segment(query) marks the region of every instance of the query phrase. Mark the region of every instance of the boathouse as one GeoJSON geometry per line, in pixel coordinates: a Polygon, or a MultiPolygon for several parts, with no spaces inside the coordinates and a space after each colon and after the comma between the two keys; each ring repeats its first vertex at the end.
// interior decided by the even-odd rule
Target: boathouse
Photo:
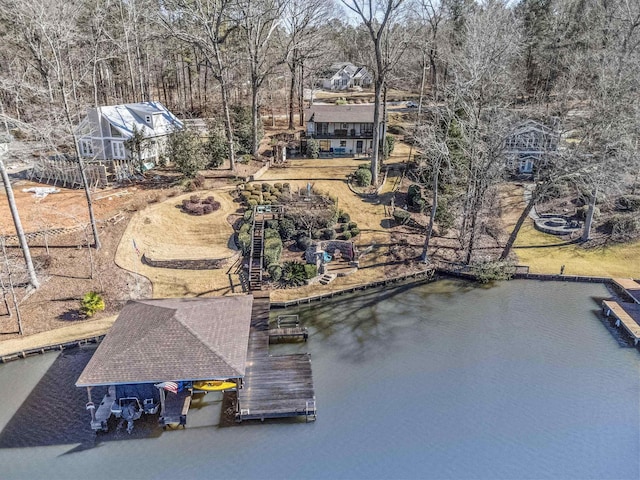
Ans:
{"type": "Polygon", "coordinates": [[[122,310],[110,331],[98,348],[76,382],[76,387],[86,387],[89,396],[87,407],[92,416],[91,424],[94,430],[106,430],[108,418],[113,414],[119,417],[128,403],[134,402],[140,413],[159,413],[159,424],[185,424],[192,393],[190,387],[194,382],[212,380],[233,382],[240,386],[245,373],[253,300],[251,295],[208,298],[175,298],[129,301],[122,310]],[[96,387],[109,387],[99,407],[93,403],[92,390],[96,387]],[[169,391],[161,387],[168,384],[177,386],[169,391]]]}
{"type": "Polygon", "coordinates": [[[309,420],[316,420],[316,410],[310,358],[308,354],[269,355],[269,342],[285,339],[308,339],[307,330],[297,324],[285,326],[278,322],[277,328],[271,329],[269,325],[270,300],[268,292],[258,291],[251,295],[199,298],[177,298],[140,300],[128,302],[76,382],[76,386],[86,388],[88,393],[87,409],[91,412],[91,428],[107,431],[109,418],[113,416],[127,420],[130,432],[134,421],[144,414],[159,414],[159,425],[175,424],[185,426],[193,392],[212,390],[236,390],[234,406],[236,421],[302,416],[309,420]],[[93,396],[97,400],[104,394],[102,401],[96,406],[93,396]]]}

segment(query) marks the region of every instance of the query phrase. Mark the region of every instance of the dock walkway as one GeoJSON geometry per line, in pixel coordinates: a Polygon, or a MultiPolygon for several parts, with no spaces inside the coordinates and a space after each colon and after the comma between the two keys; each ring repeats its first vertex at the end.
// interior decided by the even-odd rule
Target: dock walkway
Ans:
{"type": "Polygon", "coordinates": [[[622,278],[613,278],[612,280],[614,284],[626,292],[626,293],[635,303],[640,304],[640,284],[632,279],[622,278]]]}
{"type": "Polygon", "coordinates": [[[247,366],[242,388],[238,389],[238,407],[237,420],[244,420],[304,416],[308,420],[315,420],[316,416],[315,396],[313,384],[310,358],[308,354],[301,354],[274,356],[269,355],[269,313],[270,301],[267,292],[254,292],[254,299],[247,357],[247,366]]]}
{"type": "Polygon", "coordinates": [[[616,326],[622,325],[632,338],[634,340],[634,344],[637,345],[640,341],[640,305],[634,303],[618,302],[610,300],[603,300],[603,311],[606,317],[613,316],[616,320],[616,326]]]}

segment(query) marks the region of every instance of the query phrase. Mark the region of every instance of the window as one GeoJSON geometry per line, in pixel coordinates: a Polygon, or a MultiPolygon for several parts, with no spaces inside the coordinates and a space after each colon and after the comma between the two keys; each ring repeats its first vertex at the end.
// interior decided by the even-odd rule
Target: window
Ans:
{"type": "Polygon", "coordinates": [[[81,154],[84,156],[91,156],[94,154],[92,140],[82,139],[80,143],[81,154]]]}
{"type": "Polygon", "coordinates": [[[347,144],[346,140],[340,140],[340,147],[346,147],[346,142],[347,144]]]}
{"type": "Polygon", "coordinates": [[[124,144],[123,142],[113,142],[112,145],[112,149],[113,157],[117,159],[122,159],[126,158],[126,154],[124,144]]]}
{"type": "Polygon", "coordinates": [[[342,123],[342,127],[340,128],[345,129],[349,128],[348,127],[348,124],[346,123],[342,123]]]}
{"type": "Polygon", "coordinates": [[[152,125],[152,116],[150,115],[146,115],[145,118],[145,120],[147,124],[152,125]]]}

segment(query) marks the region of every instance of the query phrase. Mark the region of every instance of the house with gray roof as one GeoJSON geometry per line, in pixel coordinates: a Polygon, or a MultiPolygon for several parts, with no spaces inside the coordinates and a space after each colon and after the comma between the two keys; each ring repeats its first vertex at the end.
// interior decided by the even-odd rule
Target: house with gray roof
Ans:
{"type": "MultiPolygon", "coordinates": [[[[306,137],[318,140],[321,153],[327,153],[341,155],[352,155],[368,153],[373,147],[374,117],[374,104],[362,104],[360,105],[313,105],[304,113],[307,121],[306,137]]],[[[385,123],[384,119],[379,126],[379,138],[383,138],[385,131],[385,123]]]]}
{"type": "Polygon", "coordinates": [[[101,162],[109,164],[107,171],[119,177],[126,178],[126,172],[118,171],[117,166],[130,166],[129,170],[151,169],[166,152],[167,137],[173,132],[184,127],[183,123],[163,105],[159,102],[141,102],[137,103],[98,107],[89,109],[86,116],[80,123],[76,130],[78,145],[78,151],[85,160],[91,162],[101,162]],[[137,135],[142,140],[137,148],[132,145],[131,140],[137,135]]]}

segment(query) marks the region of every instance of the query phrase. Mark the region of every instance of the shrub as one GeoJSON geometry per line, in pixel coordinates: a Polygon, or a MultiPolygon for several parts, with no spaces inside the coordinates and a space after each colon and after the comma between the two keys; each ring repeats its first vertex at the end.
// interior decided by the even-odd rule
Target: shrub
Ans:
{"type": "Polygon", "coordinates": [[[270,264],[267,268],[269,274],[272,280],[276,282],[280,280],[282,277],[282,267],[278,264],[270,264]]]}
{"type": "Polygon", "coordinates": [[[246,222],[251,222],[253,218],[253,209],[248,209],[244,212],[243,216],[243,220],[246,222]]]}
{"type": "Polygon", "coordinates": [[[356,227],[355,227],[350,230],[350,232],[352,237],[354,237],[356,236],[360,233],[360,229],[356,227]]]}
{"type": "Polygon", "coordinates": [[[336,238],[336,234],[335,230],[331,228],[327,228],[322,231],[322,238],[326,240],[331,240],[336,238]]]}
{"type": "Polygon", "coordinates": [[[355,222],[349,222],[348,224],[348,228],[350,229],[357,228],[357,223],[355,222]]]}
{"type": "Polygon", "coordinates": [[[270,228],[266,228],[264,231],[264,236],[265,240],[267,239],[276,238],[280,239],[280,237],[279,233],[277,229],[270,228]]]}
{"type": "Polygon", "coordinates": [[[196,203],[200,203],[200,197],[197,195],[191,195],[189,200],[191,201],[189,202],[196,204],[196,203]]]}
{"type": "Polygon", "coordinates": [[[322,236],[322,230],[318,229],[313,229],[311,233],[312,238],[315,239],[320,239],[322,236]]]}
{"type": "Polygon", "coordinates": [[[237,240],[238,246],[241,250],[244,255],[248,254],[250,250],[251,244],[251,236],[248,231],[244,232],[241,230],[237,236],[237,240]]]}
{"type": "Polygon", "coordinates": [[[221,207],[221,206],[220,202],[216,201],[212,202],[214,203],[209,204],[212,210],[210,211],[216,211],[220,209],[221,207]]]}
{"type": "Polygon", "coordinates": [[[274,183],[274,188],[281,191],[283,187],[283,184],[281,183],[274,183]]]}
{"type": "Polygon", "coordinates": [[[306,272],[305,265],[299,262],[293,261],[288,261],[283,264],[282,269],[282,279],[286,285],[293,286],[300,286],[306,283],[307,276],[306,272]]]}
{"type": "Polygon", "coordinates": [[[626,241],[635,238],[640,232],[640,220],[630,215],[615,215],[606,221],[602,227],[607,233],[611,234],[612,239],[616,241],[626,241]]]}
{"type": "Polygon", "coordinates": [[[619,197],[616,201],[616,209],[623,211],[628,211],[635,212],[640,210],[640,195],[625,195],[619,197]]]}
{"type": "Polygon", "coordinates": [[[101,295],[96,292],[91,291],[84,295],[81,301],[81,305],[80,310],[85,316],[90,317],[97,312],[105,309],[105,304],[104,300],[101,295]]]}
{"type": "Polygon", "coordinates": [[[372,179],[371,173],[368,169],[362,168],[358,168],[354,174],[354,178],[357,185],[363,187],[371,185],[371,177],[372,179]]]}
{"type": "Polygon", "coordinates": [[[252,195],[252,191],[248,190],[243,190],[245,191],[241,191],[240,194],[244,201],[247,201],[252,195]]]}
{"type": "Polygon", "coordinates": [[[202,203],[207,204],[212,204],[216,201],[215,200],[213,196],[208,196],[206,199],[202,200],[202,203]]]}
{"type": "Polygon", "coordinates": [[[312,243],[312,240],[308,236],[303,234],[298,237],[296,243],[297,247],[302,250],[306,251],[312,243]]]}
{"type": "Polygon", "coordinates": [[[280,235],[283,240],[288,240],[292,238],[295,234],[296,230],[294,222],[289,218],[285,217],[280,220],[278,228],[280,235]]]}
{"type": "Polygon", "coordinates": [[[258,205],[258,201],[253,198],[252,198],[248,200],[247,203],[250,207],[254,207],[254,206],[258,205]]]}
{"type": "Polygon", "coordinates": [[[455,218],[453,213],[450,207],[450,203],[447,197],[439,196],[437,205],[438,204],[436,212],[435,219],[439,227],[439,235],[446,235],[449,229],[453,227],[455,218]]]}
{"type": "Polygon", "coordinates": [[[393,216],[396,223],[401,224],[405,224],[409,221],[411,217],[410,213],[404,210],[397,208],[394,211],[393,216]]]}
{"type": "Polygon", "coordinates": [[[350,220],[350,215],[346,212],[340,211],[338,217],[337,221],[341,223],[348,223],[350,220]]]}
{"type": "Polygon", "coordinates": [[[342,236],[344,240],[350,240],[352,236],[351,232],[349,231],[345,231],[342,236]]]}
{"type": "Polygon", "coordinates": [[[393,151],[395,146],[395,137],[387,134],[385,137],[383,156],[384,159],[388,159],[390,155],[393,151]]]}
{"type": "Polygon", "coordinates": [[[306,279],[310,279],[316,277],[318,273],[317,270],[317,266],[313,264],[305,264],[304,267],[305,275],[306,279]]]}
{"type": "Polygon", "coordinates": [[[471,265],[471,273],[476,276],[477,281],[481,283],[487,283],[496,280],[507,280],[512,277],[514,270],[513,264],[509,262],[493,261],[481,261],[471,265]]]}
{"type": "Polygon", "coordinates": [[[262,191],[265,192],[269,192],[271,188],[271,185],[268,183],[262,183],[261,186],[262,191]]]}
{"type": "Polygon", "coordinates": [[[341,227],[342,232],[348,231],[349,229],[349,225],[347,224],[343,224],[341,227]]]}
{"type": "Polygon", "coordinates": [[[204,206],[201,204],[192,204],[192,206],[190,212],[191,213],[197,216],[200,216],[204,214],[204,206]]]}
{"type": "Polygon", "coordinates": [[[248,233],[251,229],[251,222],[246,222],[242,224],[239,230],[240,233],[248,233]]]}
{"type": "Polygon", "coordinates": [[[282,184],[282,188],[285,189],[290,189],[290,183],[286,182],[282,184]]]}
{"type": "Polygon", "coordinates": [[[209,214],[213,212],[214,210],[213,205],[209,204],[202,204],[203,214],[209,214]]]}
{"type": "Polygon", "coordinates": [[[319,157],[320,150],[320,146],[318,141],[314,139],[309,139],[307,142],[306,153],[308,158],[314,158],[314,159],[319,157]]]}
{"type": "Polygon", "coordinates": [[[271,219],[266,222],[266,226],[268,229],[279,230],[279,221],[276,219],[271,219]]]}

